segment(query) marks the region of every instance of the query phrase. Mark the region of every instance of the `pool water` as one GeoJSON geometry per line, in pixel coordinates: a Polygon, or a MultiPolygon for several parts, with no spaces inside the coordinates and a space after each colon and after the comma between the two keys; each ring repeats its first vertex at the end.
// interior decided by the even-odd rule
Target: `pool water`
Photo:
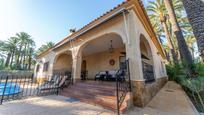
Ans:
{"type": "Polygon", "coordinates": [[[0,83],[0,95],[1,97],[3,95],[4,87],[5,89],[4,95],[8,96],[6,95],[12,95],[20,93],[20,86],[14,83],[7,83],[5,87],[5,83],[0,83]]]}

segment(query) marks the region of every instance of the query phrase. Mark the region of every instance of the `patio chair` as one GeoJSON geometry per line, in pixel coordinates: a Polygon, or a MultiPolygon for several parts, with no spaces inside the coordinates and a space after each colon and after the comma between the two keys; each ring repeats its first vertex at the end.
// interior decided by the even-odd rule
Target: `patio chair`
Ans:
{"type": "Polygon", "coordinates": [[[105,71],[102,71],[98,72],[95,76],[95,80],[99,80],[104,81],[105,78],[107,74],[105,71]]]}
{"type": "Polygon", "coordinates": [[[63,76],[60,80],[60,77],[58,77],[58,78],[54,83],[48,84],[50,83],[46,84],[43,84],[38,87],[37,88],[38,95],[40,93],[41,95],[42,91],[55,92],[57,91],[58,93],[58,89],[61,89],[65,82],[68,76],[63,76]]]}
{"type": "Polygon", "coordinates": [[[57,80],[58,82],[59,76],[60,75],[52,75],[51,78],[50,76],[48,80],[44,82],[44,86],[46,84],[51,84],[56,83],[57,80]]]}

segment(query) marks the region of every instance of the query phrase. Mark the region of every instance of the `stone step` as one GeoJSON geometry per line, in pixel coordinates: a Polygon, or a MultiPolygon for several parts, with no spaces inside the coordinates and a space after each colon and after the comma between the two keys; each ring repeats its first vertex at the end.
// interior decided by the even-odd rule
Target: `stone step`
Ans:
{"type": "Polygon", "coordinates": [[[91,99],[94,98],[98,98],[96,97],[103,99],[101,98],[108,99],[116,100],[116,96],[114,95],[106,95],[104,92],[104,95],[100,94],[94,94],[94,93],[81,90],[77,90],[77,91],[74,89],[76,88],[71,88],[74,90],[76,91],[74,91],[72,91],[67,89],[64,90],[63,93],[71,94],[80,96],[84,97],[83,96],[91,99]]]}
{"type": "MultiPolygon", "coordinates": [[[[71,86],[67,88],[64,88],[61,92],[60,90],[60,95],[62,95],[68,97],[72,97],[78,99],[83,102],[95,105],[101,106],[107,109],[109,109],[115,111],[117,110],[117,104],[116,99],[117,101],[116,92],[116,88],[114,84],[116,82],[103,82],[87,81],[85,82],[78,82],[71,86]]],[[[120,111],[123,112],[126,110],[127,106],[127,102],[129,98],[128,94],[125,99],[120,108],[120,111]]]]}
{"type": "Polygon", "coordinates": [[[83,83],[88,84],[89,84],[98,85],[96,84],[101,85],[114,86],[116,85],[116,82],[110,81],[111,82],[103,81],[80,81],[76,83],[79,84],[85,84],[83,83]]]}
{"type": "Polygon", "coordinates": [[[89,87],[96,88],[94,87],[104,89],[111,89],[109,90],[113,89],[111,90],[116,90],[116,86],[115,83],[108,84],[102,83],[101,84],[99,83],[94,84],[89,82],[84,82],[86,83],[81,82],[83,83],[77,83],[76,86],[82,87],[86,86],[84,87],[89,87]],[[114,84],[114,85],[113,86],[113,84],[114,84]]]}
{"type": "MultiPolygon", "coordinates": [[[[62,92],[64,93],[60,93],[60,95],[68,97],[72,97],[80,100],[80,101],[94,105],[101,106],[105,108],[110,110],[115,111],[117,110],[116,99],[117,98],[113,99],[107,99],[109,98],[96,97],[88,96],[85,94],[77,94],[62,92]]],[[[121,105],[120,111],[123,112],[124,112],[127,106],[125,102],[121,105]]]]}
{"type": "Polygon", "coordinates": [[[69,87],[75,90],[79,90],[85,92],[94,93],[96,96],[96,94],[103,95],[109,95],[116,96],[116,90],[108,89],[95,88],[89,87],[78,87],[74,86],[72,87],[73,86],[69,87]]]}

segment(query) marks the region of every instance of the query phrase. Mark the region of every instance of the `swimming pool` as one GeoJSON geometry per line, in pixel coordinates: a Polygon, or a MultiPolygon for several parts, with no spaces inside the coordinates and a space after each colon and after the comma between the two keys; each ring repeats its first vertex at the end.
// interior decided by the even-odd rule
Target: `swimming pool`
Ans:
{"type": "Polygon", "coordinates": [[[7,83],[5,87],[5,83],[0,83],[0,96],[4,95],[3,94],[4,88],[5,88],[4,96],[5,94],[5,96],[12,95],[20,93],[21,89],[20,91],[20,86],[18,84],[12,83],[7,83]]]}

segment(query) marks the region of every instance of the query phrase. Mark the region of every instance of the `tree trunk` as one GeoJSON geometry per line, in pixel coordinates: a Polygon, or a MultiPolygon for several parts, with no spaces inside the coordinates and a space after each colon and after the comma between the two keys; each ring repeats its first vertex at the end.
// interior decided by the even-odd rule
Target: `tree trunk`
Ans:
{"type": "Polygon", "coordinates": [[[11,60],[9,65],[11,66],[9,67],[12,67],[14,54],[14,50],[11,54],[11,60]]]}
{"type": "Polygon", "coordinates": [[[19,49],[17,60],[17,64],[16,62],[17,66],[17,69],[20,69],[20,56],[21,56],[22,44],[19,49]]]}
{"type": "Polygon", "coordinates": [[[170,57],[168,52],[164,49],[164,52],[166,56],[167,61],[170,62],[170,57]]]}
{"type": "Polygon", "coordinates": [[[20,60],[19,65],[20,69],[22,69],[22,64],[24,52],[22,52],[20,56],[20,60]]]}
{"type": "Polygon", "coordinates": [[[31,47],[29,51],[28,62],[28,70],[31,70],[32,58],[32,52],[33,54],[31,47]]]}
{"type": "Polygon", "coordinates": [[[25,70],[26,67],[25,66],[26,59],[27,51],[27,45],[25,45],[23,58],[23,69],[25,70]]]}
{"type": "Polygon", "coordinates": [[[8,67],[9,63],[10,63],[11,53],[8,53],[7,56],[6,60],[5,67],[8,67]]]}
{"type": "Polygon", "coordinates": [[[190,23],[192,26],[194,34],[196,38],[199,50],[201,54],[202,59],[204,60],[204,2],[200,0],[182,0],[185,8],[186,10],[187,15],[190,23]]]}
{"type": "MultiPolygon", "coordinates": [[[[187,45],[181,30],[176,18],[176,17],[173,7],[171,0],[164,0],[165,5],[167,9],[170,19],[170,23],[171,21],[173,31],[177,39],[178,46],[182,61],[186,62],[188,69],[191,70],[192,64],[193,62],[192,57],[187,45]]],[[[189,71],[190,73],[192,72],[190,71],[189,71]]]]}
{"type": "Polygon", "coordinates": [[[2,59],[0,59],[0,69],[2,69],[4,62],[4,60],[2,59]]]}
{"type": "Polygon", "coordinates": [[[170,49],[172,58],[173,58],[174,63],[178,63],[178,61],[175,51],[175,49],[172,42],[168,29],[166,22],[166,19],[162,21],[162,23],[165,34],[167,41],[168,46],[170,49]]]}
{"type": "Polygon", "coordinates": [[[194,52],[194,48],[192,47],[190,47],[193,60],[195,59],[194,52]]]}
{"type": "Polygon", "coordinates": [[[31,65],[32,61],[31,63],[32,59],[30,55],[29,58],[28,70],[31,70],[31,65]]]}

